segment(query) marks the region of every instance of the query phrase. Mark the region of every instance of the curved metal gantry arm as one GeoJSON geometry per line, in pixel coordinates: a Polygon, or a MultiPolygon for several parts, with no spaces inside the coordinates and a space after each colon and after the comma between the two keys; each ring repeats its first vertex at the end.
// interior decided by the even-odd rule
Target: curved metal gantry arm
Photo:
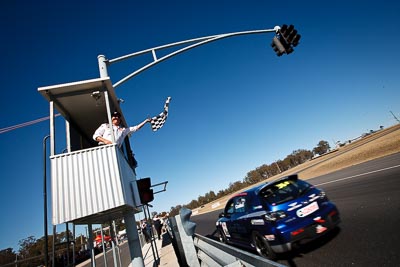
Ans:
{"type": "Polygon", "coordinates": [[[100,73],[101,77],[107,77],[107,66],[120,61],[151,52],[153,56],[153,62],[146,65],[133,72],[114,84],[113,87],[115,88],[145,70],[163,61],[176,55],[202,45],[219,40],[230,37],[241,35],[254,34],[258,34],[272,32],[276,32],[279,28],[279,26],[275,26],[274,29],[256,30],[237,32],[221,34],[197,38],[168,44],[144,50],[123,56],[114,59],[108,60],[102,55],[98,56],[99,65],[100,73]],[[164,56],[160,58],[157,58],[156,52],[160,50],[186,44],[190,44],[183,48],[179,49],[164,56]]]}

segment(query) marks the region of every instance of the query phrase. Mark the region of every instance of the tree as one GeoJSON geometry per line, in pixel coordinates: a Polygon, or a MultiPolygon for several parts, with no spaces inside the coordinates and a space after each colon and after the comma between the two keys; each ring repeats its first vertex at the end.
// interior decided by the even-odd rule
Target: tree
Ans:
{"type": "Polygon", "coordinates": [[[174,207],[171,207],[170,214],[171,217],[178,215],[180,210],[182,207],[182,205],[178,205],[174,207]]]}
{"type": "Polygon", "coordinates": [[[237,191],[243,188],[244,186],[242,182],[241,181],[237,181],[233,183],[230,183],[229,185],[227,193],[228,191],[228,193],[232,193],[237,191]]]}
{"type": "Polygon", "coordinates": [[[13,250],[12,248],[6,248],[8,249],[0,250],[0,266],[4,265],[8,263],[14,262],[16,259],[16,254],[13,250]]]}
{"type": "Polygon", "coordinates": [[[227,194],[225,189],[220,189],[222,190],[219,190],[216,197],[219,198],[226,196],[227,194]]]}
{"type": "Polygon", "coordinates": [[[216,195],[214,191],[210,190],[212,191],[209,191],[209,192],[205,194],[205,199],[206,197],[207,202],[210,202],[216,199],[216,195]]]}
{"type": "Polygon", "coordinates": [[[22,267],[29,266],[38,266],[42,264],[43,263],[44,255],[43,247],[44,244],[42,239],[37,240],[34,236],[30,236],[26,238],[19,241],[19,245],[20,247],[19,252],[19,256],[21,256],[23,260],[24,259],[31,259],[18,265],[22,267]],[[38,256],[43,256],[43,259],[42,257],[38,256]]]}
{"type": "MultiPolygon", "coordinates": [[[[313,157],[313,153],[311,151],[303,149],[300,149],[295,151],[291,154],[296,158],[297,165],[301,164],[309,160],[313,157]]],[[[328,146],[328,151],[329,149],[329,144],[328,146]]]]}
{"type": "Polygon", "coordinates": [[[256,183],[262,180],[263,180],[263,178],[259,171],[256,169],[257,170],[253,170],[247,173],[247,175],[244,179],[243,182],[249,185],[256,183]]]}
{"type": "Polygon", "coordinates": [[[329,143],[327,141],[321,140],[318,144],[313,150],[314,155],[322,155],[328,152],[330,149],[329,143]]]}
{"type": "Polygon", "coordinates": [[[198,207],[199,205],[198,201],[197,200],[193,200],[187,205],[185,206],[189,209],[193,209],[198,207]]]}
{"type": "Polygon", "coordinates": [[[32,257],[37,255],[36,253],[35,246],[37,242],[36,238],[34,236],[30,236],[26,238],[19,241],[18,245],[20,246],[19,252],[20,256],[21,256],[24,258],[32,257]]]}
{"type": "Polygon", "coordinates": [[[73,239],[73,235],[71,231],[72,230],[68,230],[68,232],[66,231],[61,232],[56,236],[59,238],[59,242],[67,242],[67,238],[70,241],[74,240],[73,239]]]}

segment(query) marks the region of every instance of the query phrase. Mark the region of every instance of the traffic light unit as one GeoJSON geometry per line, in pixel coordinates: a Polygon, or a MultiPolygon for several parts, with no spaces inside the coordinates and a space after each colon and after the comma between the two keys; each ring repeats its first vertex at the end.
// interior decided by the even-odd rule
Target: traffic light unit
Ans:
{"type": "Polygon", "coordinates": [[[147,204],[152,201],[154,200],[153,188],[152,190],[151,187],[151,179],[149,178],[144,178],[136,181],[137,183],[140,199],[142,203],[143,204],[147,204]]]}
{"type": "Polygon", "coordinates": [[[297,31],[292,24],[288,26],[285,24],[281,26],[283,27],[278,28],[276,37],[275,35],[274,37],[271,46],[278,56],[280,56],[284,54],[284,53],[289,54],[293,52],[295,50],[292,48],[297,46],[301,37],[301,35],[297,34],[297,31]]]}
{"type": "Polygon", "coordinates": [[[278,36],[274,36],[271,46],[278,56],[282,56],[285,52],[286,51],[284,46],[283,45],[277,37],[278,36]]]}

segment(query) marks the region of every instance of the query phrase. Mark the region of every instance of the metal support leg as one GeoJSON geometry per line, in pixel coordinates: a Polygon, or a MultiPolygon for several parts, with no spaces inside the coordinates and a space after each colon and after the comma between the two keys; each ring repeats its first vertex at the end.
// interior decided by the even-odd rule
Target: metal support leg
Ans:
{"type": "Polygon", "coordinates": [[[117,257],[116,248],[115,241],[116,243],[116,236],[113,227],[113,223],[110,221],[109,225],[110,229],[111,242],[112,250],[113,255],[114,267],[118,267],[117,257]]]}
{"type": "Polygon", "coordinates": [[[108,267],[106,253],[106,247],[104,237],[102,224],[101,226],[101,239],[102,243],[103,255],[104,263],[105,267],[108,267]]]}
{"type": "Polygon", "coordinates": [[[136,224],[134,212],[130,211],[126,213],[125,212],[124,217],[128,240],[129,250],[130,252],[131,262],[128,266],[140,267],[144,267],[144,264],[142,252],[140,244],[138,232],[136,224]]]}
{"type": "Polygon", "coordinates": [[[91,267],[95,267],[96,266],[95,257],[95,253],[93,245],[93,233],[92,224],[89,224],[88,227],[88,244],[90,252],[91,258],[91,267]]]}
{"type": "MultiPolygon", "coordinates": [[[[154,261],[158,263],[159,261],[159,257],[157,247],[155,243],[155,239],[153,229],[153,222],[149,225],[151,225],[151,229],[150,234],[151,245],[154,261]]],[[[150,218],[150,214],[149,207],[148,205],[144,205],[144,212],[146,220],[147,220],[147,216],[148,214],[148,218],[150,218]],[[146,214],[147,211],[147,215],[146,214]]]]}

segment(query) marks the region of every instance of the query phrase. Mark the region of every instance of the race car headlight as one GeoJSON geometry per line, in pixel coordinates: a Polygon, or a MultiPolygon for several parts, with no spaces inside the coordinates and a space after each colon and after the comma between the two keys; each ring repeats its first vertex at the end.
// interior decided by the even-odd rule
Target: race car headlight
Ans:
{"type": "Polygon", "coordinates": [[[285,218],[287,217],[287,214],[283,211],[276,211],[272,212],[267,212],[265,215],[265,219],[268,221],[274,222],[285,218]]]}
{"type": "Polygon", "coordinates": [[[323,199],[328,200],[328,198],[325,192],[323,191],[321,191],[318,195],[320,199],[323,199]]]}

